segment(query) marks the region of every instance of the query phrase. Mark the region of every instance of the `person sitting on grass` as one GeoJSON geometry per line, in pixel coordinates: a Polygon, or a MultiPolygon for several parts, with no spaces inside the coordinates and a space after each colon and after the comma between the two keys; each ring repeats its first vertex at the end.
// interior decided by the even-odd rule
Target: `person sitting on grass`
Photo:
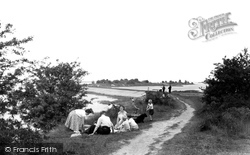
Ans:
{"type": "Polygon", "coordinates": [[[133,130],[138,130],[139,128],[139,126],[138,125],[132,117],[131,116],[128,120],[130,127],[131,132],[133,130]]]}
{"type": "Polygon", "coordinates": [[[127,117],[127,112],[123,109],[125,109],[124,106],[121,105],[119,110],[120,110],[118,113],[117,119],[115,127],[116,128],[121,125],[121,124],[123,121],[123,117],[127,117]]]}
{"type": "Polygon", "coordinates": [[[148,111],[151,122],[153,120],[152,117],[154,113],[154,111],[153,104],[151,99],[148,100],[148,104],[146,110],[147,111],[148,111]]]}
{"type": "Polygon", "coordinates": [[[65,125],[66,127],[72,130],[76,133],[81,133],[79,132],[83,130],[84,123],[87,115],[89,115],[91,113],[95,114],[94,113],[93,111],[90,107],[90,109],[76,109],[71,111],[68,116],[66,120],[65,125]]]}
{"type": "Polygon", "coordinates": [[[94,135],[96,133],[106,135],[106,134],[110,134],[111,132],[114,133],[114,128],[113,124],[110,119],[110,117],[106,116],[106,111],[102,111],[100,114],[100,117],[98,118],[97,123],[93,125],[88,129],[91,134],[90,135],[94,135]],[[92,134],[91,131],[91,130],[93,130],[92,134]]]}
{"type": "Polygon", "coordinates": [[[123,117],[122,119],[122,123],[116,128],[115,132],[126,132],[131,130],[130,127],[129,122],[127,117],[123,117]]]}

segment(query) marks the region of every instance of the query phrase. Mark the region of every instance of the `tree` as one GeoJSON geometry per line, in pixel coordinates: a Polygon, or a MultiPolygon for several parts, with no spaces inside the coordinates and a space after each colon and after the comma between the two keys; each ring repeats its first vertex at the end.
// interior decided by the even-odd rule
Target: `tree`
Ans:
{"type": "Polygon", "coordinates": [[[143,80],[142,83],[149,83],[149,81],[147,80],[143,80]]]}
{"type": "Polygon", "coordinates": [[[118,80],[113,80],[113,83],[117,84],[121,82],[118,80]]]}
{"type": "Polygon", "coordinates": [[[236,56],[231,59],[224,57],[223,59],[223,63],[215,63],[215,70],[211,71],[211,76],[207,79],[205,81],[208,85],[204,91],[203,101],[208,105],[212,106],[214,110],[215,109],[223,109],[236,106],[240,107],[242,106],[246,106],[250,107],[250,103],[246,101],[250,99],[250,59],[248,49],[245,48],[242,53],[240,53],[236,56]],[[238,100],[238,102],[231,103],[230,101],[234,100],[238,100]],[[240,101],[245,100],[242,102],[240,101]]]}
{"type": "Polygon", "coordinates": [[[215,68],[211,73],[208,79],[204,80],[206,84],[207,82],[207,86],[204,90],[204,95],[202,99],[205,105],[201,113],[204,117],[203,125],[202,123],[201,127],[201,131],[212,129],[216,126],[218,130],[219,129],[225,130],[221,133],[226,133],[230,135],[236,135],[239,133],[243,133],[245,125],[249,120],[250,116],[250,61],[249,56],[248,49],[245,48],[242,53],[240,53],[232,58],[231,59],[224,57],[222,63],[216,63],[215,68]]]}
{"type": "Polygon", "coordinates": [[[82,108],[87,103],[85,100],[81,100],[86,93],[86,89],[85,84],[81,83],[83,78],[87,73],[87,71],[82,70],[79,62],[64,63],[57,61],[57,64],[53,66],[45,62],[39,63],[34,64],[30,69],[31,75],[28,80],[24,83],[24,87],[20,89],[19,94],[22,98],[22,101],[19,107],[21,117],[25,122],[30,123],[35,127],[43,129],[44,131],[48,131],[54,127],[64,119],[72,109],[78,108],[82,108]]]}
{"type": "MultiPolygon", "coordinates": [[[[16,96],[17,92],[16,88],[22,84],[24,80],[22,77],[26,71],[25,65],[31,64],[32,62],[23,57],[24,53],[27,52],[22,46],[24,44],[30,42],[34,38],[29,37],[22,39],[18,39],[13,36],[14,32],[13,25],[9,24],[4,24],[0,22],[0,115],[9,114],[13,115],[17,113],[17,107],[20,102],[20,97],[16,96]]],[[[6,143],[15,142],[26,143],[39,142],[41,139],[40,135],[36,132],[35,132],[28,128],[22,128],[21,122],[14,119],[14,116],[9,119],[0,119],[0,143],[6,143]]]]}

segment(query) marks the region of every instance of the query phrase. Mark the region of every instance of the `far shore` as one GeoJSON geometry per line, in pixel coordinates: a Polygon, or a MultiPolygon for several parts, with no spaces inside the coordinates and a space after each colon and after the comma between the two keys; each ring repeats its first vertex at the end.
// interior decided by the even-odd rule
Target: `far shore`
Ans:
{"type": "MultiPolygon", "coordinates": [[[[122,96],[138,97],[143,95],[144,93],[145,95],[145,91],[158,91],[162,89],[162,86],[159,86],[154,85],[150,86],[134,86],[116,87],[98,87],[88,86],[87,92],[93,92],[100,93],[104,95],[110,94],[114,95],[115,94],[111,93],[113,92],[117,93],[115,95],[122,96]],[[121,93],[118,93],[119,92],[121,93]]],[[[200,92],[204,91],[200,88],[203,88],[203,90],[206,86],[206,84],[202,83],[195,83],[197,84],[184,85],[172,86],[172,92],[177,91],[195,91],[200,92]]],[[[169,86],[165,86],[165,92],[169,92],[168,87],[169,86]]]]}

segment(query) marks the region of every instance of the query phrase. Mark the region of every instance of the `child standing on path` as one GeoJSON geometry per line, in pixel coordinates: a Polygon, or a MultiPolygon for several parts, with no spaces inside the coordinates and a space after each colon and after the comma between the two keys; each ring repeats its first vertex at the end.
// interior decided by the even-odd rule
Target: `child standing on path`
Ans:
{"type": "Polygon", "coordinates": [[[149,99],[148,102],[147,109],[146,110],[148,111],[150,119],[152,122],[152,117],[154,113],[153,104],[151,99],[149,99]]]}

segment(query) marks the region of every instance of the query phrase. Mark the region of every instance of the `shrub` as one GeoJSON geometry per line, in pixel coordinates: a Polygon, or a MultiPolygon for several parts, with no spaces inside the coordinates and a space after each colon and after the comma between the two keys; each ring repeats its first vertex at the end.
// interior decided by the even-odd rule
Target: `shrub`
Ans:
{"type": "Polygon", "coordinates": [[[232,59],[227,58],[223,58],[223,63],[216,63],[215,66],[215,70],[212,71],[212,74],[209,79],[204,80],[208,85],[204,91],[203,101],[208,105],[212,103],[214,101],[219,104],[214,105],[215,109],[221,107],[219,106],[223,106],[226,108],[234,107],[235,106],[239,107],[242,106],[246,106],[246,104],[249,108],[250,106],[249,102],[238,102],[237,105],[233,102],[225,102],[225,99],[229,96],[234,96],[235,100],[240,99],[248,100],[250,97],[250,73],[249,75],[250,69],[250,56],[248,52],[248,49],[243,49],[243,53],[239,53],[236,57],[235,55],[232,59]],[[223,104],[227,104],[228,105],[223,105],[223,104]]]}
{"type": "Polygon", "coordinates": [[[243,131],[244,129],[244,124],[249,120],[250,116],[250,112],[249,108],[241,107],[240,108],[232,107],[221,113],[213,112],[209,112],[203,113],[204,119],[205,120],[201,123],[200,130],[201,131],[212,130],[216,129],[218,132],[220,129],[223,130],[224,134],[231,135],[237,135],[243,131]]]}
{"type": "Polygon", "coordinates": [[[35,132],[33,131],[29,128],[21,128],[21,124],[19,121],[13,120],[8,120],[0,119],[0,144],[3,143],[7,143],[5,144],[12,143],[19,143],[23,144],[28,143],[38,143],[42,141],[42,138],[38,132],[35,132]]]}
{"type": "Polygon", "coordinates": [[[153,103],[153,104],[158,105],[170,105],[169,99],[170,101],[170,99],[167,95],[167,93],[152,91],[146,91],[146,99],[145,97],[146,104],[148,100],[151,99],[153,103]],[[164,93],[164,98],[163,96],[164,93]]]}
{"type": "Polygon", "coordinates": [[[205,114],[205,119],[201,126],[201,130],[207,130],[211,129],[215,126],[223,130],[230,135],[236,135],[244,130],[244,124],[249,118],[250,110],[249,112],[250,104],[250,73],[250,56],[248,52],[248,49],[244,49],[242,53],[240,53],[236,56],[231,59],[227,58],[223,58],[223,63],[216,63],[215,66],[216,66],[214,71],[212,71],[212,75],[204,81],[209,85],[204,90],[203,102],[206,104],[201,113],[205,114]]]}
{"type": "MultiPolygon", "coordinates": [[[[0,21],[0,81],[0,115],[3,115],[8,112],[10,114],[17,114],[18,111],[16,106],[20,103],[21,99],[18,92],[17,88],[24,82],[25,73],[27,73],[27,66],[34,63],[23,56],[26,52],[25,48],[21,46],[33,40],[33,37],[29,37],[21,39],[19,39],[14,36],[13,35],[15,31],[12,24],[5,24],[0,21]]],[[[0,119],[0,143],[9,143],[14,142],[25,143],[29,143],[40,142],[41,138],[39,134],[35,132],[28,128],[21,128],[21,123],[13,118],[9,119],[0,119]]]]}
{"type": "Polygon", "coordinates": [[[82,78],[88,73],[81,69],[79,62],[64,63],[57,61],[57,64],[53,66],[45,62],[41,62],[33,65],[31,68],[32,75],[28,78],[31,78],[25,82],[23,88],[18,93],[21,100],[19,107],[21,118],[25,121],[32,124],[36,127],[41,129],[45,131],[48,131],[54,127],[63,120],[62,118],[66,117],[70,110],[81,107],[82,108],[87,102],[81,98],[85,95],[86,86],[81,83],[82,78]]]}

